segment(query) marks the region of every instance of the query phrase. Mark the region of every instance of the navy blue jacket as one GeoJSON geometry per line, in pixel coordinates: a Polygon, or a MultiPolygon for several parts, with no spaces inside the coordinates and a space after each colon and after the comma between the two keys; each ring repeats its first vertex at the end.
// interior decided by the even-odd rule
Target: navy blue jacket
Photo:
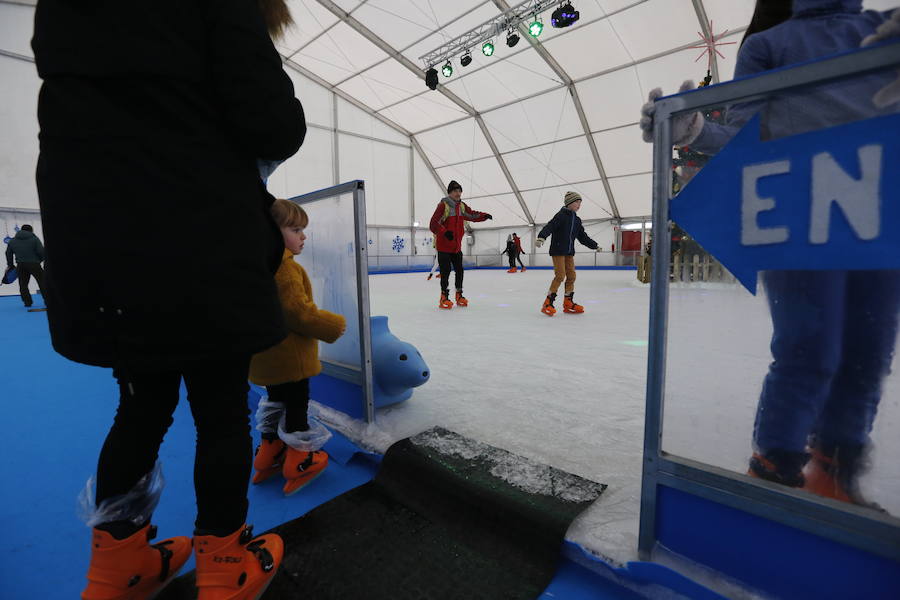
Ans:
{"type": "Polygon", "coordinates": [[[547,240],[548,236],[552,236],[549,255],[553,256],[562,255],[574,255],[575,251],[574,243],[576,239],[584,245],[593,250],[597,250],[598,244],[586,234],[581,220],[574,211],[563,207],[538,234],[538,238],[547,240]]]}

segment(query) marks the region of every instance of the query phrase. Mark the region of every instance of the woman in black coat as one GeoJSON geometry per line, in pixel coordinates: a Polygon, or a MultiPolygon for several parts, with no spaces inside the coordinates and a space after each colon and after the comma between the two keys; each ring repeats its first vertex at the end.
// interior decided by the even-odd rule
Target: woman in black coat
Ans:
{"type": "Polygon", "coordinates": [[[244,530],[251,459],[246,380],[250,356],[286,337],[273,277],[283,252],[281,237],[268,212],[273,200],[259,179],[256,160],[284,160],[298,151],[306,132],[304,113],[267,31],[285,25],[284,0],[160,0],[148,2],[42,0],[37,4],[33,45],[38,72],[43,80],[39,101],[40,145],[37,179],[46,244],[46,298],[53,347],[67,359],[113,369],[120,386],[120,406],[98,464],[92,564],[84,599],[117,590],[109,570],[121,569],[126,584],[136,575],[149,594],[159,587],[159,573],[136,572],[149,552],[162,570],[174,574],[191,552],[188,538],[174,538],[171,544],[148,546],[149,519],[158,499],[156,456],[178,400],[180,381],[184,379],[198,432],[195,474],[198,510],[194,544],[198,549],[198,579],[221,583],[231,561],[214,558],[246,555],[250,568],[247,590],[266,578],[263,562],[280,562],[280,539],[264,535],[264,553],[245,550],[251,537],[244,530]]]}

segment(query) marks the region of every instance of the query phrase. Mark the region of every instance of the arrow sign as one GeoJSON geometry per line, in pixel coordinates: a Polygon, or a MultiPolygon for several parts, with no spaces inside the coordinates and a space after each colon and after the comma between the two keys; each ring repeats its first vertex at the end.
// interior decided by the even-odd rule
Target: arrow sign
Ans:
{"type": "Polygon", "coordinates": [[[716,157],[712,159],[670,203],[670,218],[691,234],[704,248],[717,258],[754,295],[758,270],[827,270],[900,269],[900,114],[893,114],[771,141],[760,142],[760,115],[755,116],[716,157]]]}

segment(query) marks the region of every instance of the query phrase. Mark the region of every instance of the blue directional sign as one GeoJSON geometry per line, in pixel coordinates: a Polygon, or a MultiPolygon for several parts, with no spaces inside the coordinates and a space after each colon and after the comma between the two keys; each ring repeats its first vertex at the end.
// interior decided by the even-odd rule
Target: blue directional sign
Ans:
{"type": "Polygon", "coordinates": [[[754,295],[758,270],[825,270],[900,269],[900,114],[893,114],[771,141],[760,142],[760,116],[754,117],[717,156],[712,159],[670,203],[670,217],[715,257],[754,295]]]}

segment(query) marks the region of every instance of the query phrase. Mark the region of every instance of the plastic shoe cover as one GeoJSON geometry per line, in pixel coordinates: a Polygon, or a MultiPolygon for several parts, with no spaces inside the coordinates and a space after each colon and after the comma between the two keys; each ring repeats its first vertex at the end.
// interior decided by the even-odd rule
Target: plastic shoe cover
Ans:
{"type": "Polygon", "coordinates": [[[137,525],[148,522],[159,502],[165,483],[161,468],[161,464],[158,460],[153,469],[139,480],[131,490],[125,494],[104,500],[100,506],[95,505],[95,477],[91,475],[78,498],[78,509],[79,517],[90,527],[115,521],[129,521],[137,525]]]}
{"type": "Polygon", "coordinates": [[[263,396],[259,402],[255,417],[257,422],[256,429],[261,432],[266,433],[271,433],[276,431],[280,419],[284,411],[284,404],[280,402],[275,402],[269,401],[267,396],[263,396]]]}
{"type": "Polygon", "coordinates": [[[315,417],[317,416],[311,408],[308,419],[309,428],[307,431],[285,432],[286,417],[282,415],[278,428],[278,434],[280,439],[293,449],[305,452],[312,452],[321,449],[332,436],[332,433],[315,417]]]}
{"type": "Polygon", "coordinates": [[[87,576],[88,584],[81,596],[82,600],[134,600],[154,597],[171,581],[189,558],[192,550],[190,538],[182,536],[168,539],[155,544],[148,543],[156,536],[156,528],[148,524],[132,535],[119,541],[106,531],[94,529],[92,533],[91,551],[91,561],[87,576]]]}

